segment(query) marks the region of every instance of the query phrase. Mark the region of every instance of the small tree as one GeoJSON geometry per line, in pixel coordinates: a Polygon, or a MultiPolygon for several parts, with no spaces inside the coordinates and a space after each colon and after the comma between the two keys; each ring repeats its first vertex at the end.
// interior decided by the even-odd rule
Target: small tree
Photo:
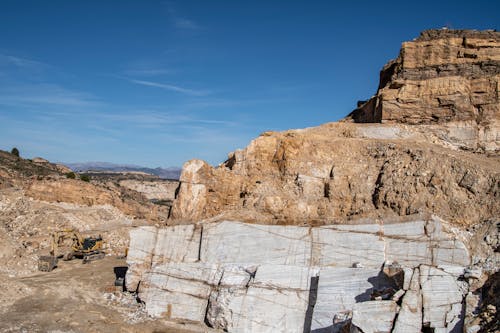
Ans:
{"type": "Polygon", "coordinates": [[[90,182],[90,178],[89,175],[85,174],[81,174],[83,175],[80,175],[80,179],[83,181],[88,182],[90,182]]]}
{"type": "Polygon", "coordinates": [[[12,147],[11,154],[16,156],[19,157],[20,155],[19,151],[15,146],[13,149],[12,147]]]}
{"type": "Polygon", "coordinates": [[[71,179],[75,179],[76,177],[75,173],[73,172],[69,172],[65,174],[67,178],[71,179]]]}

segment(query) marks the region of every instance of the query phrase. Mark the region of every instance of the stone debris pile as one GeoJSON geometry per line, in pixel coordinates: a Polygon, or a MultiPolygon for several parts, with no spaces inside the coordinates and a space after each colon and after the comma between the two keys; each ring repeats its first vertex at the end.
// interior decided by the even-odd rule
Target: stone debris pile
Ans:
{"type": "Polygon", "coordinates": [[[420,332],[423,327],[433,328],[435,332],[461,332],[464,324],[465,299],[470,290],[464,274],[471,261],[466,245],[438,218],[434,216],[428,219],[416,218],[410,221],[375,221],[371,224],[332,225],[315,227],[261,225],[227,221],[214,223],[181,225],[162,228],[142,227],[131,230],[126,286],[129,291],[137,291],[149,315],[175,321],[205,323],[212,327],[234,332],[338,332],[345,329],[354,332],[420,332]]]}

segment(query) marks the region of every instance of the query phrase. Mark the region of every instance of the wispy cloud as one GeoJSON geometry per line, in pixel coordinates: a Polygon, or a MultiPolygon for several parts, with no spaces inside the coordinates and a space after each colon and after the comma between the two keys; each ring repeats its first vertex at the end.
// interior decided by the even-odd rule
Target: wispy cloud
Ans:
{"type": "Polygon", "coordinates": [[[128,75],[141,76],[157,76],[170,74],[174,71],[170,70],[161,68],[152,68],[150,69],[133,69],[127,70],[124,72],[128,75]]]}
{"type": "Polygon", "coordinates": [[[196,125],[194,124],[203,125],[234,126],[235,122],[224,120],[217,120],[205,119],[194,116],[171,112],[163,112],[152,110],[136,110],[131,112],[116,114],[111,113],[105,114],[96,114],[92,117],[96,119],[104,119],[112,121],[116,123],[123,122],[134,124],[136,126],[152,128],[155,127],[162,127],[166,125],[196,125]]]}
{"type": "Polygon", "coordinates": [[[0,66],[13,66],[18,68],[29,69],[42,69],[49,66],[47,64],[37,61],[21,57],[10,55],[4,54],[0,54],[0,66]]]}
{"type": "Polygon", "coordinates": [[[130,79],[126,79],[129,81],[136,84],[153,87],[159,88],[170,91],[181,93],[188,95],[195,96],[205,96],[210,94],[211,92],[207,90],[198,90],[190,89],[182,87],[176,85],[160,83],[156,82],[142,80],[130,79]]]}
{"type": "Polygon", "coordinates": [[[101,105],[104,104],[91,94],[67,89],[55,84],[24,84],[22,85],[17,85],[6,88],[0,89],[0,105],[17,106],[25,107],[28,106],[38,106],[42,105],[74,107],[88,107],[101,105]]]}

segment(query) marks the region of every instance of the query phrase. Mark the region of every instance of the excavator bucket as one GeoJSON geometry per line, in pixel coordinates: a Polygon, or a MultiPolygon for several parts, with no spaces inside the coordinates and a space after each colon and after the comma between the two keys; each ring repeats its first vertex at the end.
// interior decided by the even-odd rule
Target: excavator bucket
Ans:
{"type": "Polygon", "coordinates": [[[56,256],[41,256],[39,257],[38,266],[38,270],[40,271],[49,272],[53,270],[57,265],[58,259],[56,256]]]}

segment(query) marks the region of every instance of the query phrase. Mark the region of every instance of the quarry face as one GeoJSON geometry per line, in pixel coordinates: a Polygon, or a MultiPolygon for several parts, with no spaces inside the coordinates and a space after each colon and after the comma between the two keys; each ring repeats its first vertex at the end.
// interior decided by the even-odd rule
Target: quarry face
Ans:
{"type": "Polygon", "coordinates": [[[403,43],[400,55],[382,69],[378,91],[341,121],[305,129],[263,133],[244,149],[229,153],[227,161],[214,167],[201,160],[186,161],[178,183],[126,175],[113,178],[92,178],[89,182],[65,177],[68,170],[42,159],[29,161],[0,151],[0,285],[4,291],[0,297],[0,331],[10,331],[203,332],[496,332],[500,326],[498,303],[500,255],[500,129],[500,33],[492,31],[428,30],[414,40],[403,43]],[[107,258],[82,266],[78,261],[62,262],[52,273],[37,272],[37,257],[50,251],[49,233],[62,228],[76,228],[87,234],[101,233],[106,243],[107,258]],[[114,287],[116,266],[126,268],[125,291],[114,287]]]}
{"type": "Polygon", "coordinates": [[[404,42],[399,57],[383,67],[378,92],[342,121],[305,129],[264,133],[244,149],[230,153],[226,162],[215,168],[200,160],[187,161],[181,175],[179,189],[170,214],[171,223],[179,225],[159,229],[146,227],[132,231],[128,260],[127,289],[136,291],[150,315],[180,322],[194,322],[231,332],[478,332],[487,321],[480,314],[485,305],[481,286],[489,278],[496,281],[499,261],[498,249],[500,174],[498,155],[500,52],[500,34],[496,32],[435,30],[423,32],[415,41],[404,42]]]}

